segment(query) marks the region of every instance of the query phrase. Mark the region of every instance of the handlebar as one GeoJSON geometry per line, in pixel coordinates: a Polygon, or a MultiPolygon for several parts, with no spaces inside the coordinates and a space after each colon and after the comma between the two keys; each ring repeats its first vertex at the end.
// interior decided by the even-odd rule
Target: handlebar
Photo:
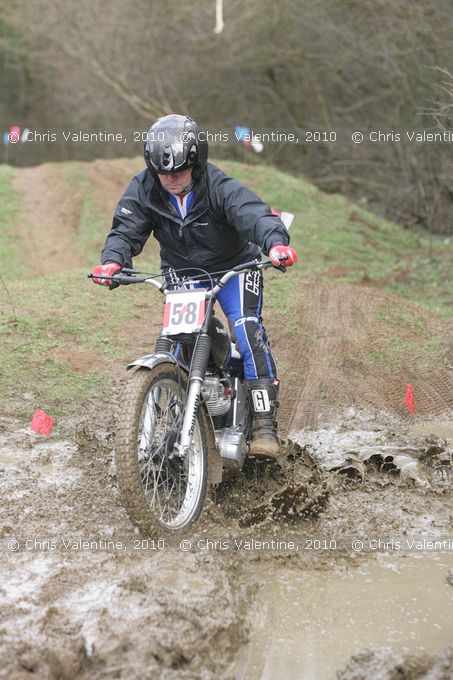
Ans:
{"type": "MultiPolygon", "coordinates": [[[[87,277],[112,281],[110,287],[116,287],[119,285],[128,285],[140,283],[146,283],[151,284],[158,288],[162,293],[166,294],[170,289],[166,288],[166,282],[158,281],[156,277],[162,278],[165,274],[158,274],[144,277],[136,275],[143,273],[134,269],[128,268],[124,268],[120,274],[116,274],[112,276],[87,274],[87,277]]],[[[258,260],[254,260],[237,266],[226,272],[218,280],[214,279],[214,274],[222,272],[217,272],[213,274],[203,271],[205,277],[208,276],[211,283],[217,282],[206,292],[216,295],[232,277],[242,272],[268,268],[274,266],[271,260],[258,260]]],[[[199,280],[192,277],[184,282],[185,284],[192,283],[199,280]]],[[[282,271],[286,271],[282,265],[281,267],[282,271]]]]}

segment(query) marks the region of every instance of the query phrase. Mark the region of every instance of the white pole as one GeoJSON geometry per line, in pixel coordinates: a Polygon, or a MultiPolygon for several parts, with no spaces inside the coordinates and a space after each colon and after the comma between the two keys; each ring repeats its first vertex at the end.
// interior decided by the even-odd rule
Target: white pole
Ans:
{"type": "Polygon", "coordinates": [[[217,34],[222,32],[224,27],[223,16],[223,0],[216,0],[216,25],[214,31],[217,34]]]}

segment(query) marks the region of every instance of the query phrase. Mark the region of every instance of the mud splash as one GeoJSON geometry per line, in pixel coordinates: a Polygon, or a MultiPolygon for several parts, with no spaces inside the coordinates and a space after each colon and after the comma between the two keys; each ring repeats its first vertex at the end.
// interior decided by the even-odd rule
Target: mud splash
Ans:
{"type": "Polygon", "coordinates": [[[248,460],[240,474],[214,487],[212,494],[212,499],[224,517],[237,522],[238,527],[244,529],[272,522],[294,525],[305,519],[317,517],[326,508],[330,493],[330,487],[326,475],[313,460],[307,451],[294,443],[290,443],[282,447],[279,462],[248,460]]]}
{"type": "Polygon", "coordinates": [[[363,482],[368,472],[375,470],[381,473],[391,473],[421,488],[427,489],[440,484],[441,471],[452,469],[453,459],[453,448],[449,445],[452,440],[434,433],[453,433],[453,429],[449,428],[448,423],[426,423],[416,426],[402,428],[400,420],[384,414],[373,414],[350,408],[333,425],[315,430],[303,430],[292,434],[292,439],[298,444],[304,446],[306,451],[321,468],[328,471],[335,471],[348,477],[363,482]]]}

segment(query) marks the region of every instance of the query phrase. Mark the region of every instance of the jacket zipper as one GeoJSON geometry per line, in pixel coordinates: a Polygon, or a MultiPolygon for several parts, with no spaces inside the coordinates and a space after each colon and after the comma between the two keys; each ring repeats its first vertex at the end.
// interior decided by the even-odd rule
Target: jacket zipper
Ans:
{"type": "MultiPolygon", "coordinates": [[[[202,216],[206,209],[204,209],[197,213],[192,217],[190,219],[190,223],[192,223],[202,216]]],[[[186,223],[187,216],[185,217],[179,228],[179,237],[182,238],[182,232],[184,227],[188,226],[189,223],[186,223]]],[[[208,223],[209,222],[205,223],[208,224],[208,223]]]]}
{"type": "MultiPolygon", "coordinates": [[[[179,223],[178,236],[182,239],[182,233],[184,226],[188,225],[183,223],[185,220],[182,221],[174,216],[170,213],[166,211],[160,209],[150,202],[150,207],[156,212],[164,217],[171,219],[174,222],[179,223]]],[[[206,207],[203,207],[201,211],[196,212],[189,222],[192,222],[199,218],[206,211],[206,207]]]]}

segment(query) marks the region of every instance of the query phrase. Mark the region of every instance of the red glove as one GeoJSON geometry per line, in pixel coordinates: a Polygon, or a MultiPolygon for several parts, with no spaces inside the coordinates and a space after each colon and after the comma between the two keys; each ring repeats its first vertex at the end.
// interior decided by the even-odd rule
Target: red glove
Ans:
{"type": "Polygon", "coordinates": [[[97,275],[108,276],[112,276],[123,268],[118,263],[110,262],[103,265],[94,266],[91,273],[93,276],[93,282],[100,285],[104,285],[108,286],[112,283],[110,279],[102,279],[96,278],[97,275]]]}
{"type": "Polygon", "coordinates": [[[292,265],[298,261],[297,253],[293,248],[281,244],[272,246],[269,252],[269,257],[275,267],[283,266],[285,268],[292,265]]]}

